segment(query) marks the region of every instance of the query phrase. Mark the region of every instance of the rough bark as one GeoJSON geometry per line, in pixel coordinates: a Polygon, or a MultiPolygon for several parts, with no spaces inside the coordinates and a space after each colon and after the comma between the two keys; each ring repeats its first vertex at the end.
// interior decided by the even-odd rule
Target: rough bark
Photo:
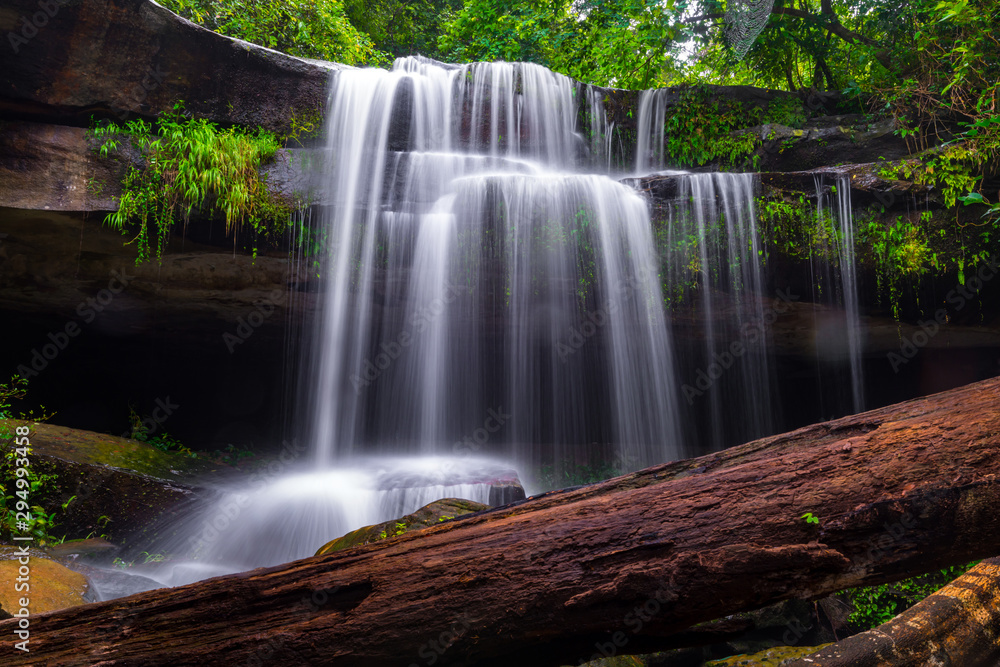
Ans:
{"type": "Polygon", "coordinates": [[[790,667],[849,667],[857,665],[878,665],[882,667],[901,667],[915,665],[960,665],[964,667],[991,667],[1000,664],[1000,558],[994,558],[981,563],[959,578],[887,623],[869,631],[853,636],[808,656],[808,660],[795,661],[790,667]]]}
{"type": "MultiPolygon", "coordinates": [[[[708,456],[658,466],[597,484],[548,494],[368,546],[279,566],[61,611],[32,620],[31,654],[8,654],[7,664],[114,665],[256,664],[266,658],[269,665],[416,665],[565,664],[600,653],[644,652],[670,643],[668,637],[700,622],[794,597],[816,597],[854,586],[889,581],[1000,553],[1000,483],[1000,377],[940,394],[766,438],[708,456]],[[819,518],[818,525],[800,518],[807,511],[819,518]]],[[[4,621],[0,633],[10,636],[14,621],[4,621]]]]}

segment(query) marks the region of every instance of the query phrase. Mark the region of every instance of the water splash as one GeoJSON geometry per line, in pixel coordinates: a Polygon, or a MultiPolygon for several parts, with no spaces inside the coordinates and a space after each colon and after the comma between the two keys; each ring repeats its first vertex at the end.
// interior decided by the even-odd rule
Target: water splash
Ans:
{"type": "Polygon", "coordinates": [[[159,586],[178,586],[210,577],[288,562],[313,555],[324,544],[362,526],[396,519],[438,499],[453,497],[489,504],[495,483],[516,480],[516,473],[498,461],[475,457],[451,458],[435,457],[382,457],[342,461],[336,469],[308,470],[303,468],[271,474],[265,470],[251,476],[249,484],[238,484],[217,489],[211,497],[197,501],[183,511],[182,520],[165,527],[144,553],[170,555],[169,561],[143,563],[141,555],[131,554],[138,561],[128,572],[139,576],[122,595],[159,586]]]}

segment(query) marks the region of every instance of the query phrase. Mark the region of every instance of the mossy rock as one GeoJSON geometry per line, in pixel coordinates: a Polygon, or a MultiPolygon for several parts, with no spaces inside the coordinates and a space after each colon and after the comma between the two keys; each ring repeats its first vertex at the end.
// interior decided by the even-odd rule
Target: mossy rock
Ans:
{"type": "MultiPolygon", "coordinates": [[[[56,512],[54,534],[72,539],[101,535],[113,541],[119,541],[165,517],[167,513],[196,497],[201,480],[222,474],[226,467],[186,456],[161,451],[148,444],[115,436],[47,424],[31,424],[30,439],[32,468],[40,475],[54,475],[55,481],[48,483],[33,502],[38,502],[48,512],[56,512]]],[[[19,425],[25,422],[10,422],[19,425]]]]}
{"type": "Polygon", "coordinates": [[[57,457],[63,460],[80,464],[110,466],[165,480],[185,483],[195,476],[213,474],[222,467],[200,459],[160,450],[146,443],[111,435],[47,424],[31,424],[30,444],[35,456],[57,457]]]}
{"type": "Polygon", "coordinates": [[[489,505],[462,499],[448,498],[433,502],[402,518],[360,528],[330,542],[324,545],[316,552],[317,556],[344,550],[357,546],[376,542],[417,530],[423,529],[457,517],[489,509],[489,505]]]}
{"type": "Polygon", "coordinates": [[[22,563],[18,560],[20,553],[16,546],[0,546],[0,580],[10,584],[0,587],[0,606],[8,613],[15,614],[21,608],[20,600],[26,597],[29,601],[28,609],[32,615],[62,609],[87,603],[93,601],[89,581],[83,574],[74,571],[48,558],[45,553],[36,549],[29,549],[29,559],[26,566],[30,571],[27,577],[28,590],[19,592],[14,589],[22,563]]]}
{"type": "Polygon", "coordinates": [[[823,644],[818,646],[804,647],[780,646],[767,649],[751,655],[738,655],[705,663],[705,667],[779,667],[800,659],[831,644],[823,644]]]}

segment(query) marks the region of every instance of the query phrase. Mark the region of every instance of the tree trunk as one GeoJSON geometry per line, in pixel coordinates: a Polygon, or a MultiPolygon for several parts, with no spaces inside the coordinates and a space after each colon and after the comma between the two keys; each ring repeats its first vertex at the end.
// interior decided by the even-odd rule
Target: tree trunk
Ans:
{"type": "MultiPolygon", "coordinates": [[[[794,597],[818,597],[853,586],[881,583],[1000,553],[1000,483],[1000,377],[928,397],[766,438],[703,457],[661,465],[601,483],[548,494],[352,550],[202,582],[69,609],[31,619],[30,654],[7,653],[4,664],[135,665],[267,664],[272,665],[559,665],[602,654],[646,652],[673,645],[670,636],[702,622],[794,597]]],[[[0,622],[0,635],[11,637],[17,620],[0,622]]]]}
{"type": "Polygon", "coordinates": [[[981,563],[962,576],[890,621],[874,629],[848,638],[808,656],[808,662],[800,659],[788,667],[850,667],[858,665],[878,665],[882,667],[906,667],[914,665],[955,665],[963,667],[994,667],[1000,663],[1000,558],[994,558],[981,563]]]}

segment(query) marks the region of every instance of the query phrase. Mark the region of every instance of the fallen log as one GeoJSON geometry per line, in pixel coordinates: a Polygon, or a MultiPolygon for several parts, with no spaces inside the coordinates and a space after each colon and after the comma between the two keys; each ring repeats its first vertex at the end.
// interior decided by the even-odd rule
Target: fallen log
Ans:
{"type": "Polygon", "coordinates": [[[1000,663],[1000,557],[982,562],[943,588],[881,626],[848,638],[792,663],[787,667],[854,667],[858,665],[878,665],[882,667],[907,667],[915,665],[958,665],[964,667],[994,667],[1000,663]]]}
{"type": "MultiPolygon", "coordinates": [[[[1000,483],[1000,377],[936,395],[796,430],[699,458],[661,465],[594,485],[552,493],[373,544],[278,566],[32,617],[30,652],[5,655],[5,664],[114,665],[368,665],[558,665],[605,654],[647,652],[671,645],[671,636],[698,623],[794,597],[817,597],[855,586],[882,583],[1000,553],[1000,483]]],[[[0,634],[11,638],[18,620],[0,621],[0,634]]]]}

